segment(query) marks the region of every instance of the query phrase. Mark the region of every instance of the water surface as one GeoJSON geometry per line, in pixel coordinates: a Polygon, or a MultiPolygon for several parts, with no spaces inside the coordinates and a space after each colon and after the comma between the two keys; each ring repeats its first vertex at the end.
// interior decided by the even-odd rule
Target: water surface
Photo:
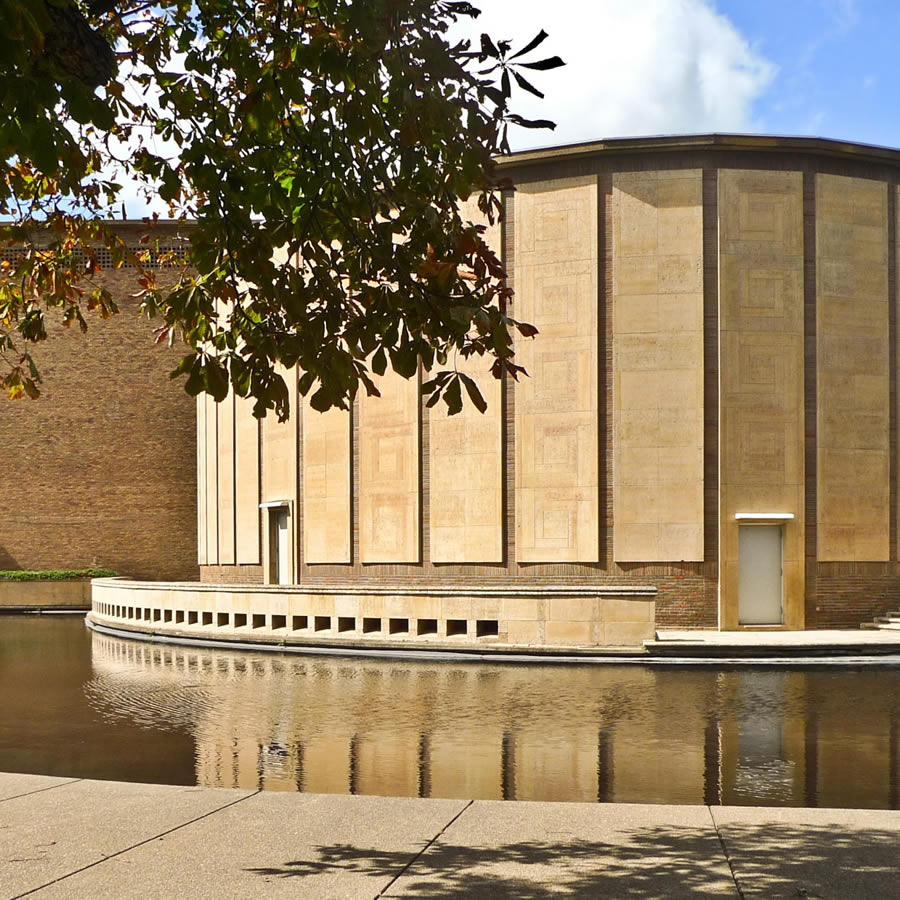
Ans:
{"type": "Polygon", "coordinates": [[[488,665],[324,658],[154,645],[89,633],[80,616],[0,616],[0,770],[107,779],[303,791],[457,798],[880,808],[900,808],[900,669],[727,669],[621,666],[488,665]]]}

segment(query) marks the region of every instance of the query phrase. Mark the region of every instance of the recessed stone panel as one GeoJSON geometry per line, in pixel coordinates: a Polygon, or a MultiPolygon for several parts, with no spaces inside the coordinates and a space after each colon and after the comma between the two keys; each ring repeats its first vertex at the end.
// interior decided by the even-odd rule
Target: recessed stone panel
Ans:
{"type": "Polygon", "coordinates": [[[886,561],[890,559],[889,332],[887,185],[863,179],[819,174],[816,178],[817,202],[817,461],[818,559],[838,561],[886,561]]]}
{"type": "Polygon", "coordinates": [[[254,400],[235,397],[235,465],[236,563],[241,564],[260,564],[260,517],[259,420],[253,416],[254,400]]]}
{"type": "Polygon", "coordinates": [[[230,391],[228,395],[221,403],[216,404],[218,422],[217,433],[218,457],[218,531],[219,565],[235,564],[235,434],[234,395],[230,391]]]}
{"type": "Polygon", "coordinates": [[[360,466],[360,554],[362,563],[418,563],[421,557],[419,534],[419,397],[418,378],[405,379],[390,370],[376,382],[382,397],[362,395],[359,403],[360,415],[359,452],[360,466]]]}
{"type": "Polygon", "coordinates": [[[613,177],[613,343],[614,413],[614,554],[616,561],[674,561],[703,559],[703,303],[702,280],[702,176],[699,170],[618,174],[613,177]],[[640,243],[631,236],[635,228],[649,235],[640,243]]]}
{"type": "Polygon", "coordinates": [[[305,563],[351,563],[351,479],[350,412],[335,408],[324,413],[316,412],[305,398],[302,402],[303,428],[303,559],[305,563]]]}
{"type": "Polygon", "coordinates": [[[200,398],[204,406],[205,439],[204,443],[205,457],[205,511],[204,515],[206,528],[206,560],[209,565],[219,563],[218,546],[218,472],[219,464],[217,452],[218,446],[218,424],[217,405],[211,396],[204,394],[200,398]]]}
{"type": "Polygon", "coordinates": [[[440,402],[429,411],[430,455],[430,549],[433,563],[498,562],[503,560],[502,457],[502,383],[490,374],[487,361],[482,357],[456,360],[456,368],[476,381],[489,408],[482,415],[467,398],[462,412],[454,416],[448,416],[446,405],[440,402]]]}
{"type": "MultiPolygon", "coordinates": [[[[597,185],[594,177],[521,185],[516,196],[516,291],[513,315],[536,326],[540,332],[534,339],[516,338],[516,357],[530,374],[516,385],[516,553],[522,562],[596,562],[599,558],[599,469],[597,359],[598,345],[597,320],[597,185]]],[[[632,235],[635,241],[642,240],[636,231],[632,235]]]]}

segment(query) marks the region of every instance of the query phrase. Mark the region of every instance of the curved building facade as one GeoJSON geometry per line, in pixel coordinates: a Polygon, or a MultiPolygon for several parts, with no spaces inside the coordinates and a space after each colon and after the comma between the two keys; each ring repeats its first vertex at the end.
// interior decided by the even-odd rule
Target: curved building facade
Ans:
{"type": "Polygon", "coordinates": [[[465,633],[510,643],[586,645],[633,643],[652,626],[727,629],[853,627],[898,604],[897,411],[897,198],[900,152],[818,139],[710,135],[611,141],[514,154],[500,163],[516,187],[506,195],[506,219],[487,233],[503,258],[515,291],[512,314],[540,329],[536,339],[517,339],[516,355],[530,377],[497,382],[480,365],[465,363],[490,405],[483,416],[470,407],[456,417],[424,407],[419,381],[388,374],[380,381],[381,398],[358,397],[352,410],[316,414],[297,393],[297,372],[288,373],[293,415],[286,423],[253,420],[249,402],[201,400],[198,413],[199,559],[204,590],[238,597],[240,584],[280,594],[288,584],[345,598],[330,606],[322,636],[343,630],[364,639],[367,620],[388,636],[392,590],[421,598],[392,617],[408,627],[394,636],[453,636],[449,622],[465,622],[465,633]],[[435,588],[466,597],[465,602],[434,603],[435,588]]]}

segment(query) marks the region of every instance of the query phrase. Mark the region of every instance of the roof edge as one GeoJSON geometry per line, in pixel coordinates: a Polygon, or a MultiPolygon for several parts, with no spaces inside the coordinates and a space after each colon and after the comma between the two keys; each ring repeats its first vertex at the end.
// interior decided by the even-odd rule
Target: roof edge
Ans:
{"type": "Polygon", "coordinates": [[[900,149],[821,137],[764,135],[725,133],[700,134],[613,138],[517,151],[507,156],[494,157],[500,169],[509,169],[537,163],[562,161],[604,154],[622,154],[701,150],[727,150],[766,151],[778,153],[800,152],[832,157],[875,161],[900,167],[900,149]]]}

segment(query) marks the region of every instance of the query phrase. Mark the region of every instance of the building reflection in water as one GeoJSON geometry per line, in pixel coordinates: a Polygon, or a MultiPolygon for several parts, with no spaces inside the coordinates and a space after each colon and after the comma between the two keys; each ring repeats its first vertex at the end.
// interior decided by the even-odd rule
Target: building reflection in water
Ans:
{"type": "Polygon", "coordinates": [[[197,784],[275,790],[454,798],[753,805],[898,808],[900,672],[893,670],[722,670],[603,665],[571,667],[460,664],[291,657],[146,644],[93,635],[93,678],[88,687],[91,704],[105,717],[160,730],[186,729],[195,739],[197,784]]]}

